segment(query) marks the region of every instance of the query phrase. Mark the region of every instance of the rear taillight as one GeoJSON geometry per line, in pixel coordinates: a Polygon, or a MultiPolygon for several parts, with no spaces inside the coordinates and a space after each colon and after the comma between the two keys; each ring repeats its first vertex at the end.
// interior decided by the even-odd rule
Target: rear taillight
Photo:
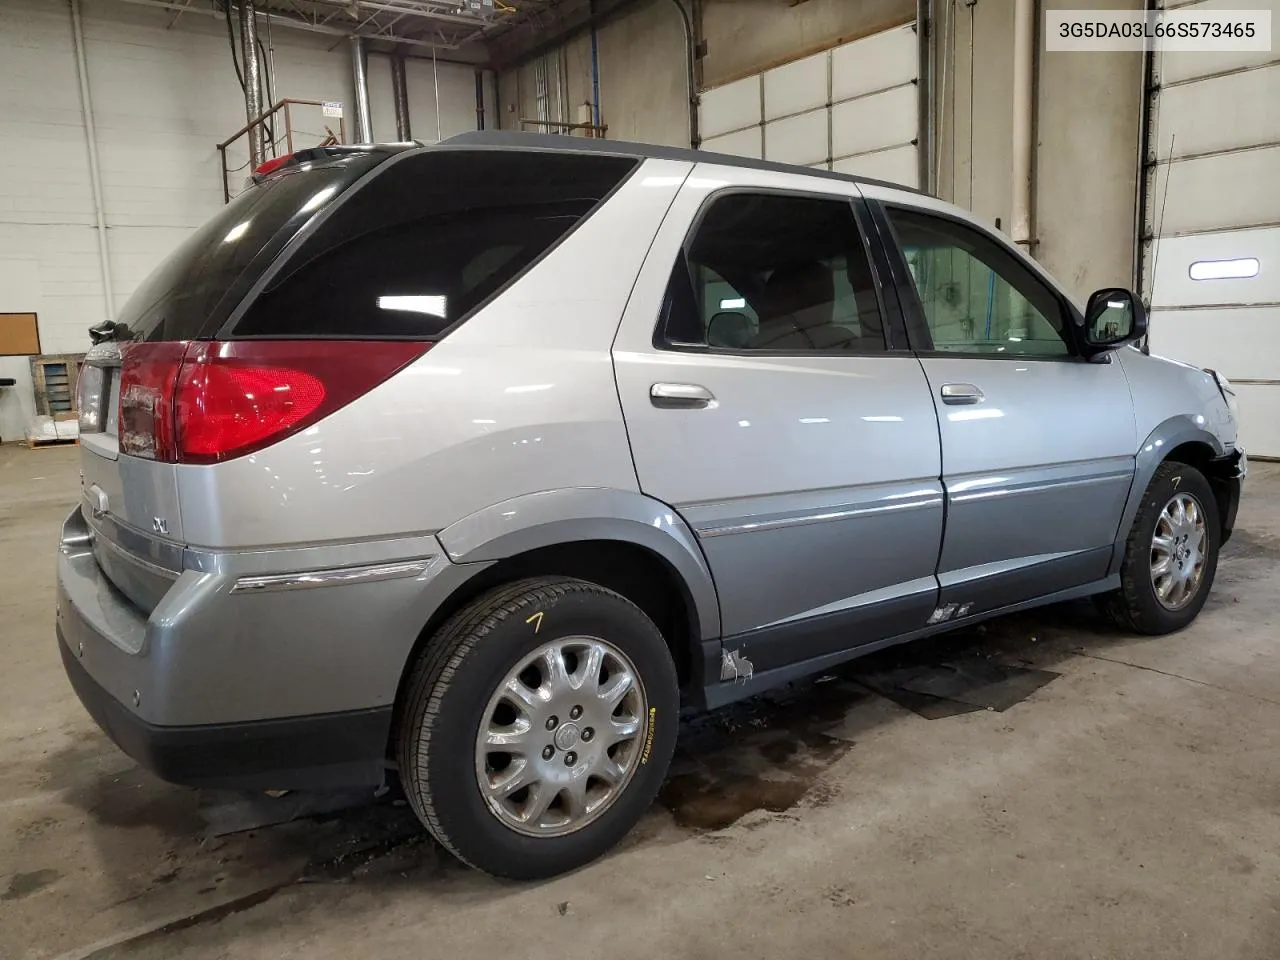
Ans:
{"type": "Polygon", "coordinates": [[[176,382],[186,348],[187,342],[161,342],[157,343],[130,343],[121,346],[119,448],[121,453],[155,460],[174,461],[176,454],[173,411],[176,382]]]}
{"type": "Polygon", "coordinates": [[[424,353],[432,344],[412,341],[230,341],[128,345],[122,351],[120,438],[122,453],[178,463],[211,464],[253,452],[307,427],[367,392],[424,353]]]}

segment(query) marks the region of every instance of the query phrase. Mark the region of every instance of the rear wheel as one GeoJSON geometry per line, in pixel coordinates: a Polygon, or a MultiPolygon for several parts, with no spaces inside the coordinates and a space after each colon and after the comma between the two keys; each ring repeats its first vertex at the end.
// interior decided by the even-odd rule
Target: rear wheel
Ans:
{"type": "Polygon", "coordinates": [[[1121,588],[1098,599],[1100,606],[1119,626],[1148,634],[1162,634],[1179,630],[1195,619],[1206,601],[1215,576],[1221,535],[1216,502],[1206,478],[1192,466],[1168,461],[1158,468],[1147,487],[1129,535],[1121,568],[1121,588]]]}
{"type": "Polygon", "coordinates": [[[678,691],[675,669],[663,637],[646,615],[622,596],[586,581],[563,578],[522,580],[490,591],[453,617],[424,649],[407,686],[397,748],[404,789],[416,813],[436,838],[460,859],[491,874],[516,879],[538,879],[576,868],[600,856],[620,840],[643,815],[660,786],[675,746],[678,691]]]}

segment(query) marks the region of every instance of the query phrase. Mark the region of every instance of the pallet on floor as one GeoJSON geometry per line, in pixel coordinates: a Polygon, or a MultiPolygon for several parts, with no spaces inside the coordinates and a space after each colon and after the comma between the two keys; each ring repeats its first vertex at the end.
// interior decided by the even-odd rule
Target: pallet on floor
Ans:
{"type": "Polygon", "coordinates": [[[26,445],[31,449],[36,449],[61,446],[74,445],[78,445],[79,441],[78,438],[39,438],[39,439],[27,437],[25,440],[26,445]]]}

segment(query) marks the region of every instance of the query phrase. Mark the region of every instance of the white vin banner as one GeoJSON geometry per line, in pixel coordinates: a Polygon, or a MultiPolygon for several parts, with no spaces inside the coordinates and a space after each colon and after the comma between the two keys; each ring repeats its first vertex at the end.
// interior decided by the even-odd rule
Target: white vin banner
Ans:
{"type": "Polygon", "coordinates": [[[1057,10],[1045,11],[1045,49],[1052,52],[1142,51],[1148,49],[1171,51],[1269,51],[1273,50],[1271,11],[1254,9],[1206,10],[1189,9],[1166,11],[1100,10],[1057,10]]]}

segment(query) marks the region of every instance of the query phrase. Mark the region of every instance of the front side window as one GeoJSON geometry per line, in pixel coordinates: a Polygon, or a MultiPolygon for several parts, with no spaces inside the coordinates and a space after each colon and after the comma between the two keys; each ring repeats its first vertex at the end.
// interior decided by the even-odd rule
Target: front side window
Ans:
{"type": "Polygon", "coordinates": [[[859,354],[884,352],[885,342],[873,275],[849,201],[773,194],[734,193],[714,199],[706,210],[673,273],[668,294],[663,338],[668,345],[768,352],[835,352],[859,354]]]}
{"type": "Polygon", "coordinates": [[[934,345],[937,351],[1000,356],[1043,357],[1069,356],[1072,352],[1065,334],[1065,312],[1059,297],[990,237],[953,221],[912,210],[886,209],[907,262],[934,345]]]}

